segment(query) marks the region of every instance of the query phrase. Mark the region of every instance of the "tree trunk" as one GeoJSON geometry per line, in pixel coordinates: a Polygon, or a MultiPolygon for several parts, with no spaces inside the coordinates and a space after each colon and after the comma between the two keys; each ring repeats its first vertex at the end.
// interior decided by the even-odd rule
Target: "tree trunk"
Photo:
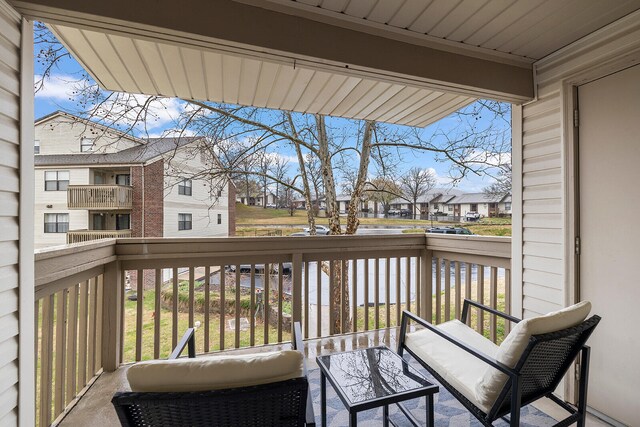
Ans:
{"type": "MultiPolygon", "coordinates": [[[[309,227],[309,232],[312,236],[316,234],[315,225],[315,218],[313,214],[310,195],[311,193],[305,166],[304,159],[301,149],[300,144],[294,141],[293,142],[298,160],[303,184],[305,203],[305,205],[309,227]]],[[[292,134],[296,140],[299,138],[290,113],[285,113],[290,125],[292,134]]]]}
{"type": "Polygon", "coordinates": [[[318,151],[321,167],[321,172],[325,190],[327,216],[329,219],[330,234],[338,235],[342,233],[339,214],[339,207],[337,203],[337,199],[335,182],[331,160],[331,155],[329,149],[329,143],[325,126],[324,116],[320,115],[315,115],[317,128],[318,146],[318,151]]]}

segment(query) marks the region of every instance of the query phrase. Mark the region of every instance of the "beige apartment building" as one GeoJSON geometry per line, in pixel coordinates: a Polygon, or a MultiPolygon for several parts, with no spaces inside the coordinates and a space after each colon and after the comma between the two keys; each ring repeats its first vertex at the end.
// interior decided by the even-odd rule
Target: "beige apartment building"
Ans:
{"type": "Polygon", "coordinates": [[[235,228],[234,211],[229,205],[235,198],[233,184],[219,184],[203,179],[188,179],[208,166],[197,146],[202,140],[192,137],[138,139],[66,113],[56,112],[35,121],[35,231],[35,247],[39,248],[111,237],[221,237],[233,234],[235,228]]]}

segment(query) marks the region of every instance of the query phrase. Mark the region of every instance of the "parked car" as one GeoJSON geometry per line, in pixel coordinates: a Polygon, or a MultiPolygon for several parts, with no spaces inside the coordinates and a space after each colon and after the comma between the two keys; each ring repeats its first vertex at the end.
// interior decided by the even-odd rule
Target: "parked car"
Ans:
{"type": "MultiPolygon", "coordinates": [[[[316,225],[315,227],[317,236],[318,235],[328,235],[330,234],[330,230],[328,227],[321,225],[316,225]]],[[[304,227],[304,232],[309,233],[311,231],[309,227],[305,228],[304,227]]]]}
{"type": "Polygon", "coordinates": [[[412,215],[412,211],[408,209],[401,209],[399,213],[401,217],[402,216],[410,216],[412,215]]]}
{"type": "MultiPolygon", "coordinates": [[[[291,261],[282,263],[283,269],[283,274],[287,275],[291,273],[292,265],[291,261]]],[[[256,274],[264,274],[265,264],[254,264],[254,270],[256,274]]],[[[251,273],[251,264],[240,264],[239,267],[241,273],[251,273]]],[[[279,263],[271,263],[270,266],[270,270],[272,274],[278,272],[279,268],[279,263]]],[[[237,265],[234,264],[226,266],[226,271],[231,272],[236,272],[236,266],[237,265]]]]}
{"type": "Polygon", "coordinates": [[[275,208],[278,207],[274,204],[267,204],[266,207],[269,208],[275,208]]]}
{"type": "Polygon", "coordinates": [[[481,217],[481,216],[478,212],[474,211],[470,211],[466,213],[465,217],[466,221],[478,221],[481,217]]]}
{"type": "Polygon", "coordinates": [[[466,228],[460,227],[433,227],[428,229],[427,227],[426,232],[430,233],[443,234],[448,234],[469,235],[475,235],[471,231],[466,228]]]}

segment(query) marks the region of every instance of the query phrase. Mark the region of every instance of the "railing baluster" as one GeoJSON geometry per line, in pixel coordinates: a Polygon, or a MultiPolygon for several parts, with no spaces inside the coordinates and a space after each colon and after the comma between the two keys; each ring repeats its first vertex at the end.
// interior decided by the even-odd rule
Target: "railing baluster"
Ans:
{"type": "Polygon", "coordinates": [[[172,290],[173,294],[172,303],[172,349],[177,346],[179,332],[178,329],[178,321],[179,317],[178,308],[179,298],[178,275],[178,269],[174,267],[172,271],[172,290]]]}
{"type": "MultiPolygon", "coordinates": [[[[490,307],[497,310],[497,267],[491,267],[490,274],[490,307]]],[[[492,342],[496,343],[497,339],[497,318],[495,314],[490,314],[490,338],[492,342]]]]}
{"type": "Polygon", "coordinates": [[[195,317],[194,313],[195,307],[195,274],[194,267],[189,267],[189,314],[189,319],[188,317],[189,322],[188,327],[190,328],[194,327],[195,321],[195,317]]]}
{"type": "Polygon", "coordinates": [[[235,278],[235,335],[234,339],[235,348],[240,348],[240,312],[241,306],[240,302],[241,298],[241,288],[240,284],[241,280],[241,273],[240,268],[237,268],[235,278]]]}
{"type": "Polygon", "coordinates": [[[78,350],[78,379],[76,392],[82,389],[86,384],[87,350],[87,320],[88,312],[87,314],[88,306],[88,281],[80,283],[79,321],[78,350]]]}
{"type": "Polygon", "coordinates": [[[369,267],[370,259],[365,257],[364,262],[364,331],[369,331],[369,267]]]}
{"type": "Polygon", "coordinates": [[[256,302],[255,295],[256,291],[255,280],[255,264],[251,264],[250,269],[250,331],[250,346],[255,346],[255,320],[256,312],[255,308],[256,302]]]}
{"type": "Polygon", "coordinates": [[[283,301],[284,297],[283,286],[283,263],[278,263],[278,298],[277,321],[277,337],[279,343],[282,342],[283,313],[283,301]]]}
{"type": "Polygon", "coordinates": [[[450,321],[451,303],[451,263],[449,259],[445,259],[445,273],[444,282],[445,290],[444,313],[444,321],[450,321]]]}
{"type": "Polygon", "coordinates": [[[154,319],[154,328],[153,349],[154,359],[159,359],[160,355],[160,331],[161,309],[161,292],[162,270],[158,269],[155,269],[155,278],[154,282],[155,287],[154,304],[154,311],[153,315],[154,319]]]}
{"type": "Polygon", "coordinates": [[[388,256],[385,260],[385,303],[386,307],[385,314],[385,327],[389,329],[391,321],[390,300],[390,281],[391,283],[390,276],[390,259],[388,256]]]}
{"type": "MultiPolygon", "coordinates": [[[[471,300],[471,293],[472,273],[473,268],[471,263],[467,262],[465,265],[465,298],[471,300]]],[[[471,327],[471,313],[469,313],[466,320],[466,324],[471,327]]]]}
{"type": "Polygon", "coordinates": [[[88,365],[87,380],[90,380],[95,375],[96,369],[95,361],[96,350],[97,304],[97,278],[92,278],[89,283],[89,321],[88,344],[88,365]]]}
{"type": "Polygon", "coordinates": [[[51,403],[52,393],[51,384],[52,380],[53,346],[54,312],[54,296],[53,294],[43,298],[42,321],[41,362],[40,389],[40,426],[44,426],[49,425],[51,418],[51,403]]]}
{"type": "MultiPolygon", "coordinates": [[[[411,257],[407,256],[405,259],[405,279],[406,301],[406,307],[407,311],[411,311],[411,257]]],[[[398,301],[399,306],[402,301],[398,301]]],[[[400,325],[399,321],[396,325],[400,325]]]]}
{"type": "Polygon", "coordinates": [[[357,333],[358,327],[358,319],[357,304],[358,294],[357,290],[358,286],[357,280],[358,260],[354,258],[351,262],[351,268],[352,296],[351,294],[352,302],[352,331],[357,333]]]}
{"type": "Polygon", "coordinates": [[[304,338],[309,338],[309,308],[310,304],[309,295],[310,294],[309,287],[310,278],[309,277],[309,263],[307,260],[304,264],[304,325],[304,338]]]}
{"type": "Polygon", "coordinates": [[[316,310],[317,314],[317,323],[316,327],[317,333],[317,337],[322,337],[322,301],[321,297],[322,293],[322,276],[321,261],[316,261],[316,278],[317,306],[316,310]]]}
{"type": "Polygon", "coordinates": [[[454,279],[455,285],[454,283],[455,289],[455,318],[460,320],[461,312],[461,265],[460,261],[455,261],[455,274],[454,279]]]}
{"type": "Polygon", "coordinates": [[[422,293],[421,284],[421,267],[420,256],[416,257],[413,257],[414,261],[415,271],[414,269],[415,279],[416,314],[422,315],[422,298],[421,291],[422,293]]]}
{"type": "Polygon", "coordinates": [[[204,317],[203,321],[204,325],[204,350],[203,348],[204,353],[210,353],[210,285],[211,269],[208,265],[205,267],[204,288],[204,317]]]}
{"type": "Polygon", "coordinates": [[[396,302],[396,325],[400,325],[401,317],[401,311],[402,307],[401,300],[401,260],[400,256],[395,258],[396,278],[395,277],[396,285],[396,292],[395,296],[396,302]]]}
{"type": "Polygon", "coordinates": [[[336,286],[335,279],[335,261],[329,261],[329,335],[335,335],[335,322],[336,322],[334,306],[335,306],[335,296],[336,292],[335,287],[336,286]]]}
{"type": "Polygon", "coordinates": [[[140,362],[142,355],[142,336],[143,314],[143,270],[138,269],[137,272],[137,282],[136,305],[136,349],[135,360],[140,362]]]}
{"type": "MultiPolygon", "coordinates": [[[[511,273],[510,269],[505,269],[505,312],[511,315],[511,273]]],[[[504,325],[504,338],[508,335],[511,329],[511,322],[507,320],[504,320],[505,324],[504,325]]]]}
{"type": "MultiPolygon", "coordinates": [[[[484,304],[484,265],[477,265],[477,294],[477,302],[484,304]]],[[[484,311],[477,308],[477,331],[482,335],[484,331],[484,311]]]]}
{"type": "Polygon", "coordinates": [[[76,378],[77,374],[76,370],[77,350],[78,309],[78,285],[74,285],[69,289],[68,300],[68,310],[67,325],[68,329],[67,336],[66,375],[66,394],[65,405],[68,405],[74,398],[76,394],[76,378]]]}
{"type": "Polygon", "coordinates": [[[96,318],[96,338],[95,367],[96,371],[103,368],[102,357],[103,326],[104,314],[103,315],[104,292],[104,277],[102,274],[97,277],[97,295],[96,318]]]}
{"type": "MultiPolygon", "coordinates": [[[[219,350],[224,350],[225,346],[225,337],[226,305],[225,299],[226,277],[226,266],[221,264],[220,269],[220,287],[219,298],[220,296],[219,313],[220,320],[219,329],[219,350]]],[[[240,268],[240,266],[236,264],[236,270],[240,268]]]]}
{"type": "Polygon", "coordinates": [[[56,343],[55,348],[55,381],[54,404],[54,418],[58,416],[64,410],[65,404],[65,377],[66,337],[67,305],[67,290],[62,290],[56,294],[56,335],[55,339],[56,343]]]}
{"type": "Polygon", "coordinates": [[[436,271],[435,272],[436,276],[435,291],[435,323],[437,324],[441,323],[441,313],[442,309],[441,304],[441,262],[440,258],[435,257],[435,267],[436,271]]]}
{"type": "Polygon", "coordinates": [[[340,304],[340,317],[341,333],[343,334],[347,332],[347,325],[349,308],[348,299],[348,278],[347,273],[346,260],[342,259],[340,262],[340,297],[341,295],[340,304]]]}
{"type": "Polygon", "coordinates": [[[380,259],[376,257],[374,265],[374,286],[375,284],[374,293],[374,329],[379,329],[379,292],[380,280],[379,275],[380,263],[380,259]]]}

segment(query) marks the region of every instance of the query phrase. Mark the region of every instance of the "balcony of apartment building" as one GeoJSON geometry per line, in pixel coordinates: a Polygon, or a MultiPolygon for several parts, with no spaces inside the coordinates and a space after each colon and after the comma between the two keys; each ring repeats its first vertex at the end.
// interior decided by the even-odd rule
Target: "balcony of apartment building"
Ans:
{"type": "Polygon", "coordinates": [[[91,184],[85,185],[69,185],[67,189],[67,203],[69,209],[102,210],[110,211],[117,210],[130,210],[133,206],[133,188],[131,184],[129,168],[119,169],[114,169],[94,168],[89,171],[91,184]]]}

